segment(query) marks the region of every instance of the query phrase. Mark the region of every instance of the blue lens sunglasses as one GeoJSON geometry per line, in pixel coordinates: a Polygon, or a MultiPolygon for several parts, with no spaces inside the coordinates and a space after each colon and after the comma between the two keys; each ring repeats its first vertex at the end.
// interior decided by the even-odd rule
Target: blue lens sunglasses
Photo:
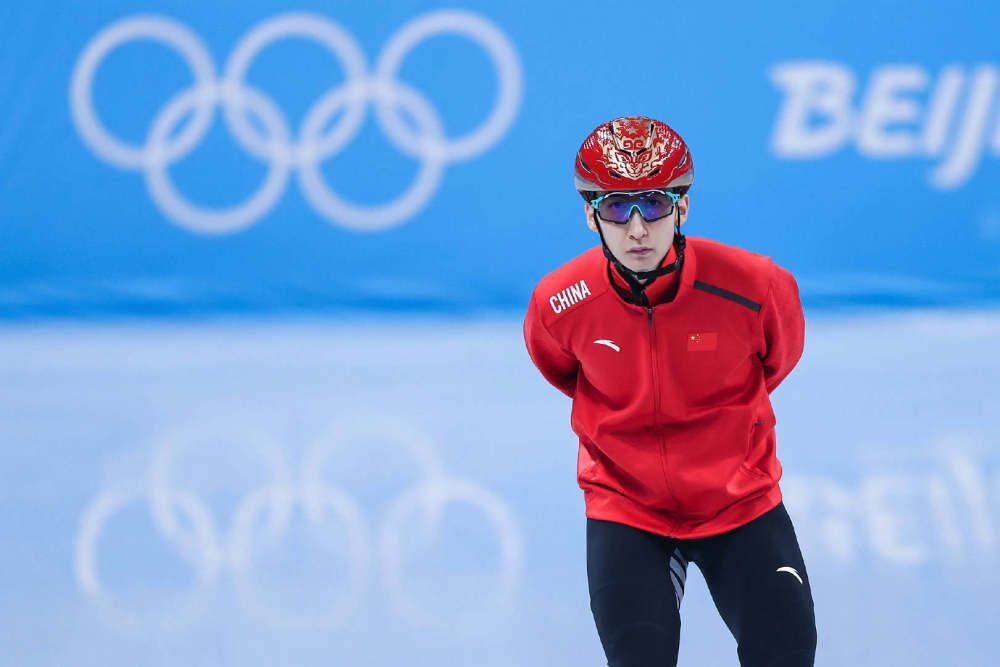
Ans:
{"type": "Polygon", "coordinates": [[[619,225],[627,224],[633,209],[638,209],[641,216],[646,222],[652,222],[668,216],[672,213],[680,195],[667,190],[652,189],[644,191],[623,191],[609,192],[590,201],[599,218],[603,221],[619,225]]]}

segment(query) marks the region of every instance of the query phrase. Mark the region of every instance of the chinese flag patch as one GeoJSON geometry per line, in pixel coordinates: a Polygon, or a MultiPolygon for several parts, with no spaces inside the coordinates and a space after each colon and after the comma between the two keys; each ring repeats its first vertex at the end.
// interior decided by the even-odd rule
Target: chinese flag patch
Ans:
{"type": "Polygon", "coordinates": [[[699,333],[689,333],[687,336],[687,350],[696,352],[701,351],[713,351],[717,349],[718,337],[717,332],[703,332],[699,333]]]}

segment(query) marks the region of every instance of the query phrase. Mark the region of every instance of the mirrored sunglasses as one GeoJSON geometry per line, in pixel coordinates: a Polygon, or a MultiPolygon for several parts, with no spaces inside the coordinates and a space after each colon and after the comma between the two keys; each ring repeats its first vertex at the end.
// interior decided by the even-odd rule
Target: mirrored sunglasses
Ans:
{"type": "Polygon", "coordinates": [[[666,190],[649,190],[634,192],[610,192],[590,201],[598,216],[603,221],[616,224],[626,224],[634,209],[638,209],[641,216],[646,222],[652,222],[668,216],[672,214],[676,203],[680,199],[680,195],[666,190]]]}

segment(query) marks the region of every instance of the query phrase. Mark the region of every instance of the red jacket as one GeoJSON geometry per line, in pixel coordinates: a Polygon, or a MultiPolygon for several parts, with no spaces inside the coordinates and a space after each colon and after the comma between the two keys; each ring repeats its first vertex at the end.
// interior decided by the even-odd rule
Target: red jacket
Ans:
{"type": "MultiPolygon", "coordinates": [[[[804,346],[804,319],[794,276],[767,257],[708,239],[688,236],[682,270],[657,279],[648,289],[651,308],[629,303],[611,283],[626,284],[596,246],[543,278],[533,292],[524,324],[525,344],[534,363],[549,382],[573,399],[571,425],[579,439],[577,479],[584,493],[587,517],[623,523],[668,536],[691,539],[725,532],[749,522],[781,502],[781,465],[776,455],[775,418],[768,395],[796,365],[804,346]]],[[[663,262],[674,260],[673,248],[663,262]]]]}

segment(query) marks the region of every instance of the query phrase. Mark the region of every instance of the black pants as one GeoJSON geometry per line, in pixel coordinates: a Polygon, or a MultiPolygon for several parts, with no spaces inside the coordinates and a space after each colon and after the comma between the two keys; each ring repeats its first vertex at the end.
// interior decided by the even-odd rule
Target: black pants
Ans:
{"type": "Polygon", "coordinates": [[[618,523],[587,518],[587,568],[592,613],[610,667],[674,667],[677,662],[681,622],[679,611],[688,561],[698,564],[718,611],[737,642],[739,663],[743,667],[811,667],[814,663],[817,634],[809,580],[791,521],[782,503],[756,519],[733,530],[710,537],[687,540],[669,538],[618,523]]]}

